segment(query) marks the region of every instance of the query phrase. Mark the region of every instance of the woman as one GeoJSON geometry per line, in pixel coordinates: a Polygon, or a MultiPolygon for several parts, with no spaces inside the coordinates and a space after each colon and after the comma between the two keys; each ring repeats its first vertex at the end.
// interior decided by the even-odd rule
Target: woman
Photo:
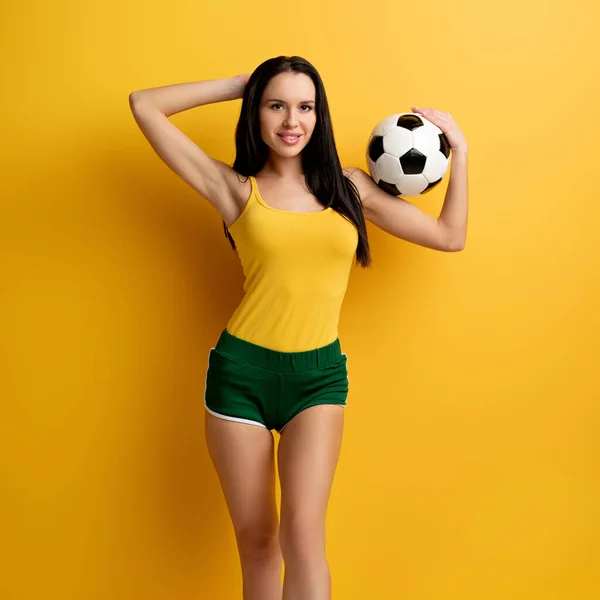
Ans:
{"type": "Polygon", "coordinates": [[[130,94],[130,105],[139,127],[162,160],[213,205],[222,217],[226,236],[239,253],[246,278],[244,297],[209,354],[205,393],[207,445],[233,522],[243,575],[243,599],[253,600],[322,600],[331,598],[331,582],[325,548],[326,509],[341,447],[345,404],[348,391],[347,360],[337,336],[338,317],[354,258],[363,268],[371,265],[365,218],[394,236],[440,251],[457,251],[465,245],[467,212],[466,140],[448,113],[411,107],[443,129],[454,152],[451,179],[440,219],[432,218],[413,205],[381,190],[363,170],[340,166],[323,82],[314,67],[303,58],[282,56],[265,61],[252,74],[148,89],[130,94]],[[236,159],[232,167],[207,155],[168,120],[170,115],[199,105],[243,98],[236,134],[236,159]],[[281,525],[276,509],[273,428],[280,433],[278,460],[281,488],[281,525]],[[281,582],[282,560],[286,562],[283,588],[281,582]]]}

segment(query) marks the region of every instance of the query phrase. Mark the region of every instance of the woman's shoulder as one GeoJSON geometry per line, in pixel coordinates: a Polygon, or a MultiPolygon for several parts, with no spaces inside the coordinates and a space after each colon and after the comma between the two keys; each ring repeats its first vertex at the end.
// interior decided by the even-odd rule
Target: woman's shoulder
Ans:
{"type": "Polygon", "coordinates": [[[367,173],[362,169],[358,167],[344,167],[343,172],[344,176],[351,180],[357,188],[362,201],[364,201],[369,195],[377,186],[368,173],[367,173]]]}

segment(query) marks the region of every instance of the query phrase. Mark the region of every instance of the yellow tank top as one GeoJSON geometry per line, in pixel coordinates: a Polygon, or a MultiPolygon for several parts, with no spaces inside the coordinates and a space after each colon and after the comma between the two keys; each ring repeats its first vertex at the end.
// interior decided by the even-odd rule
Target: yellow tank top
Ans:
{"type": "Polygon", "coordinates": [[[228,228],[235,242],[245,277],[244,287],[245,295],[226,326],[228,332],[244,340],[281,352],[307,351],[329,344],[337,338],[339,316],[358,242],[358,233],[354,225],[331,207],[317,212],[296,212],[280,210],[268,205],[261,197],[254,177],[250,176],[252,191],[242,213],[228,228]]]}

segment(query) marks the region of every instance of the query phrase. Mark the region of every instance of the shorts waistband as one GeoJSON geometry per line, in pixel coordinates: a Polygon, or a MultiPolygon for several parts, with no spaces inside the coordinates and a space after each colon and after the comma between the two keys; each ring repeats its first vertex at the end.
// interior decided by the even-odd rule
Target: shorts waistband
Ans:
{"type": "Polygon", "coordinates": [[[255,344],[234,336],[224,329],[221,334],[215,347],[219,352],[255,366],[270,370],[281,372],[299,372],[326,367],[339,362],[342,353],[339,338],[327,345],[312,350],[292,352],[282,352],[255,344]]]}

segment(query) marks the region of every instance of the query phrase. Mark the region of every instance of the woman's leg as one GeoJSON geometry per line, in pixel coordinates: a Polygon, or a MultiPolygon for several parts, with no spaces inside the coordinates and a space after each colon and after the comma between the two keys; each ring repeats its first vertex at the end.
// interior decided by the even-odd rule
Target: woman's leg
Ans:
{"type": "Polygon", "coordinates": [[[243,580],[243,600],[282,600],[281,574],[282,570],[282,558],[278,538],[279,529],[275,491],[274,442],[272,431],[262,427],[229,421],[216,417],[205,411],[205,432],[209,453],[218,475],[234,527],[240,557],[243,580]]]}
{"type": "Polygon", "coordinates": [[[297,414],[282,431],[278,449],[278,462],[281,487],[281,514],[280,541],[285,567],[283,600],[331,600],[331,581],[325,546],[325,526],[327,505],[340,452],[343,432],[344,407],[324,404],[310,407],[297,414]]]}

